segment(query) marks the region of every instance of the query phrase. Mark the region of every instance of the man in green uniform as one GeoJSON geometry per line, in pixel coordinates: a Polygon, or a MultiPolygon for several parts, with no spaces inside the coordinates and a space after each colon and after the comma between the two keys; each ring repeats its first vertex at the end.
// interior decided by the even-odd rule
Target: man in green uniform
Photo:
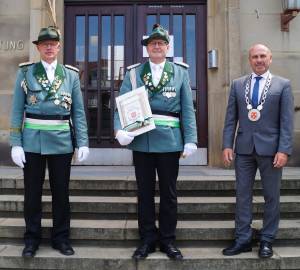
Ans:
{"type": "Polygon", "coordinates": [[[78,161],[84,161],[89,155],[87,127],[77,68],[62,65],[57,63],[57,56],[60,49],[60,33],[56,27],[41,28],[37,41],[33,41],[40,54],[41,61],[37,63],[24,63],[19,65],[14,92],[11,117],[10,143],[12,147],[11,155],[14,163],[23,169],[24,175],[24,215],[26,226],[24,237],[25,246],[22,253],[22,257],[34,257],[41,241],[41,223],[42,211],[41,206],[42,188],[45,176],[46,163],[48,168],[52,199],[53,227],[51,237],[52,247],[65,255],[73,255],[74,251],[69,242],[70,222],[69,187],[71,161],[75,147],[78,147],[78,161]]]}
{"type": "Polygon", "coordinates": [[[120,96],[136,87],[145,86],[148,92],[148,97],[156,128],[139,136],[135,136],[134,132],[129,132],[122,130],[118,113],[115,114],[115,126],[116,138],[121,145],[128,145],[129,149],[133,150],[133,158],[138,190],[138,219],[141,244],[133,254],[133,259],[143,259],[156,250],[156,244],[159,243],[160,251],[165,252],[170,259],[181,260],[183,257],[180,251],[175,245],[175,233],[177,221],[177,201],[176,182],[178,174],[180,153],[185,157],[190,155],[196,151],[197,145],[196,123],[188,72],[186,63],[171,63],[165,59],[169,48],[169,35],[164,28],[156,24],[148,38],[142,40],[142,45],[146,46],[149,57],[149,61],[141,65],[137,64],[129,67],[120,90],[120,96]],[[159,179],[160,197],[159,220],[159,229],[155,224],[155,189],[156,171],[159,179]],[[132,73],[135,74],[135,81],[132,80],[132,73]]]}

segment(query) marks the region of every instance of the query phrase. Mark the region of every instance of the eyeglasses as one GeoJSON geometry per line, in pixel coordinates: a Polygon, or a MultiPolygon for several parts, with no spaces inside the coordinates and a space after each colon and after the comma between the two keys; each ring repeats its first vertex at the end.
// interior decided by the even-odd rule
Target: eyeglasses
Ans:
{"type": "Polygon", "coordinates": [[[44,42],[39,44],[42,48],[46,48],[45,49],[49,47],[50,48],[57,48],[59,45],[59,43],[54,43],[44,42]]]}
{"type": "Polygon", "coordinates": [[[152,47],[155,47],[157,44],[158,47],[162,47],[167,45],[167,43],[163,41],[151,41],[153,42],[149,42],[148,45],[152,47]]]}

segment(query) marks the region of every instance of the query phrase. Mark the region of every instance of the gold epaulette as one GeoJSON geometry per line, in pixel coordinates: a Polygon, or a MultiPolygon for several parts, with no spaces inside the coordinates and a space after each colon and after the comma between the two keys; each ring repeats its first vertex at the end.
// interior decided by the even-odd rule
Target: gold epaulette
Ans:
{"type": "Polygon", "coordinates": [[[22,62],[24,63],[20,63],[19,66],[21,68],[27,66],[29,66],[35,63],[33,62],[22,62]]]}
{"type": "Polygon", "coordinates": [[[187,69],[189,68],[189,65],[183,62],[174,62],[174,63],[183,67],[187,69]]]}
{"type": "Polygon", "coordinates": [[[79,69],[71,65],[66,65],[68,64],[64,65],[65,67],[74,71],[78,73],[79,73],[79,69]]]}
{"type": "Polygon", "coordinates": [[[127,70],[131,70],[131,69],[136,67],[140,65],[141,65],[141,63],[138,63],[131,65],[127,67],[127,70]]]}

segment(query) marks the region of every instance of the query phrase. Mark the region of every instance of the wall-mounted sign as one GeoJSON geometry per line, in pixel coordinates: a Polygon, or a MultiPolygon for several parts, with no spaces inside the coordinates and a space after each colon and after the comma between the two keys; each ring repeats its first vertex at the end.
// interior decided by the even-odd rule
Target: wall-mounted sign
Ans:
{"type": "Polygon", "coordinates": [[[18,41],[12,40],[0,40],[0,51],[8,51],[23,50],[24,48],[24,40],[16,40],[18,41]]]}
{"type": "Polygon", "coordinates": [[[213,49],[209,51],[208,52],[208,68],[211,69],[217,69],[218,67],[218,51],[217,49],[213,49]]]}

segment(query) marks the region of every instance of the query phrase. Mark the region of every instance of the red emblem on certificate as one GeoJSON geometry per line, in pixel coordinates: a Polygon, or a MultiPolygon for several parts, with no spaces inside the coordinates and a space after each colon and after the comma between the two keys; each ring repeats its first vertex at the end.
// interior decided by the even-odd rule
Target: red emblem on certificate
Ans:
{"type": "Polygon", "coordinates": [[[255,109],[251,109],[250,111],[249,109],[248,116],[249,120],[252,121],[258,121],[260,119],[260,115],[261,115],[259,110],[255,109]]]}

